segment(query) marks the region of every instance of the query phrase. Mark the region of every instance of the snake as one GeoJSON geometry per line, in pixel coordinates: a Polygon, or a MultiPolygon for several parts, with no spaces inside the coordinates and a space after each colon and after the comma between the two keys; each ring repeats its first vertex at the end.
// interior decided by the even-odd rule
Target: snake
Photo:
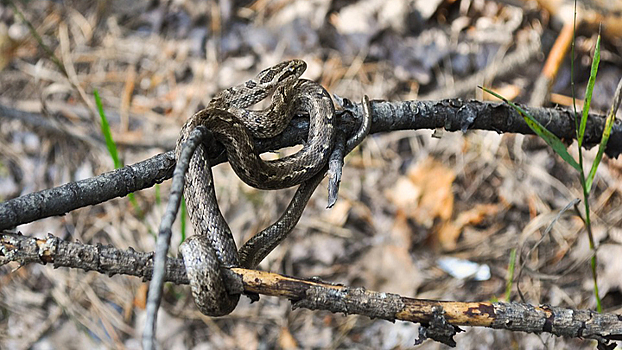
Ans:
{"type": "Polygon", "coordinates": [[[203,314],[214,316],[226,315],[234,309],[240,296],[228,293],[220,276],[220,267],[233,267],[237,266],[254,267],[275,246],[282,240],[296,223],[309,197],[323,176],[319,174],[326,164],[333,147],[334,135],[334,107],[330,95],[319,83],[299,78],[307,67],[303,60],[289,60],[261,71],[255,78],[217,93],[206,107],[192,116],[184,123],[177,141],[175,154],[178,159],[184,144],[193,130],[198,127],[207,128],[215,140],[224,145],[229,163],[236,174],[248,185],[261,189],[279,189],[301,184],[284,215],[280,220],[247,242],[241,250],[241,260],[232,234],[217,204],[209,156],[209,142],[204,142],[199,145],[192,156],[185,178],[184,195],[190,218],[196,234],[183,242],[179,249],[185,265],[195,303],[203,314]],[[293,155],[270,161],[263,161],[254,146],[253,138],[265,138],[277,135],[285,129],[293,116],[300,113],[306,113],[310,116],[309,133],[302,149],[293,155]],[[267,98],[272,93],[271,106],[262,110],[248,110],[251,106],[267,98]]]}

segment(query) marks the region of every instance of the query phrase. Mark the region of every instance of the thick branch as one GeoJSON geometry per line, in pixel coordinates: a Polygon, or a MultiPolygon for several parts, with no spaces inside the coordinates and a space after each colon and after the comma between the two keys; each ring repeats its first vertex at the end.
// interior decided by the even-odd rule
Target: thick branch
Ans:
{"type": "MultiPolygon", "coordinates": [[[[534,333],[550,333],[558,336],[593,339],[603,342],[622,340],[622,316],[614,314],[601,314],[591,311],[532,305],[520,303],[457,302],[416,299],[389,293],[380,293],[364,289],[326,283],[316,280],[304,280],[267,272],[238,268],[224,269],[227,285],[242,285],[244,290],[229,290],[233,293],[255,293],[286,298],[292,302],[293,307],[360,315],[392,321],[399,320],[423,324],[426,336],[453,345],[453,335],[460,331],[458,326],[476,326],[534,333]]],[[[17,234],[5,232],[0,235],[0,266],[12,261],[22,264],[35,263],[53,263],[55,267],[66,267],[97,271],[108,275],[125,274],[150,279],[153,271],[153,253],[141,253],[132,249],[120,250],[110,246],[92,245],[67,242],[50,235],[47,239],[36,239],[17,234]]],[[[167,258],[166,280],[179,284],[188,284],[182,259],[167,258]]]]}
{"type": "MultiPolygon", "coordinates": [[[[427,129],[444,128],[448,131],[489,130],[504,133],[534,134],[520,115],[515,112],[512,108],[503,103],[483,102],[473,100],[465,102],[460,99],[451,99],[438,101],[414,101],[396,102],[372,101],[373,112],[372,133],[413,129],[427,129]]],[[[576,136],[573,112],[560,108],[524,108],[552,133],[562,139],[573,140],[576,136]]],[[[605,116],[590,113],[587,125],[584,144],[587,149],[599,144],[605,123],[605,116]]],[[[616,121],[613,128],[606,152],[609,157],[617,157],[622,151],[622,123],[616,121]]]]}
{"type": "MultiPolygon", "coordinates": [[[[0,203],[0,229],[5,229],[47,217],[58,215],[86,206],[96,204],[146,188],[170,178],[175,164],[172,152],[166,152],[141,162],[88,179],[29,194],[0,203]]],[[[503,132],[529,134],[533,133],[521,116],[505,104],[454,99],[438,101],[417,101],[395,102],[372,101],[372,113],[373,117],[371,133],[386,132],[400,130],[429,129],[444,128],[449,131],[466,131],[472,129],[489,130],[503,132]]],[[[569,111],[557,108],[532,108],[527,110],[541,123],[560,138],[570,140],[575,137],[573,113],[569,111]]],[[[271,139],[256,140],[256,144],[261,153],[297,144],[306,138],[308,127],[308,119],[296,118],[283,134],[271,139]]],[[[605,120],[603,116],[591,114],[586,129],[584,144],[588,148],[599,144],[605,120]]],[[[617,157],[622,151],[622,125],[616,120],[605,152],[611,157],[617,157]]],[[[356,118],[347,111],[339,114],[339,128],[347,135],[351,135],[357,129],[356,118]]],[[[226,160],[222,146],[216,144],[210,150],[214,165],[226,160]]],[[[360,115],[361,111],[360,103],[351,108],[360,115]]]]}

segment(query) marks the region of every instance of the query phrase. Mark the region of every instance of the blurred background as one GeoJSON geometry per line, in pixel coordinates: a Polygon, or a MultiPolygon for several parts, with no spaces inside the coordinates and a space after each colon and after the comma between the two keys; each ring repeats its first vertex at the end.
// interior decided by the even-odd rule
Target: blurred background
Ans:
{"type": "MultiPolygon", "coordinates": [[[[410,0],[376,0],[138,1],[17,1],[0,4],[0,105],[40,116],[34,120],[0,114],[0,201],[111,171],[114,167],[102,138],[92,91],[98,89],[124,164],[132,164],[173,148],[182,123],[219,91],[249,79],[268,66],[290,58],[301,58],[309,64],[304,77],[319,82],[330,92],[359,102],[363,94],[389,101],[448,98],[487,99],[476,86],[489,86],[508,98],[528,104],[542,75],[549,79],[552,94],[537,95],[545,106],[569,106],[572,102],[570,59],[563,49],[555,76],[542,69],[557,39],[572,22],[572,9],[566,1],[410,0]]],[[[578,174],[537,137],[478,131],[463,133],[421,130],[372,135],[346,159],[339,200],[334,208],[326,211],[326,184],[319,186],[295,231],[259,266],[263,269],[300,277],[317,276],[324,280],[412,297],[461,301],[505,300],[511,250],[526,261],[519,281],[525,302],[595,310],[588,240],[580,218],[572,210],[561,217],[548,235],[543,233],[560,209],[582,194],[578,174]]],[[[139,349],[145,314],[146,284],[137,278],[32,265],[15,270],[16,265],[0,267],[0,349],[139,349]]],[[[187,286],[166,285],[157,336],[165,349],[406,349],[414,346],[418,325],[291,308],[289,301],[265,296],[252,305],[245,297],[230,316],[209,319],[197,311],[187,286]]],[[[138,209],[125,197],[17,227],[25,234],[42,237],[49,232],[66,240],[153,252],[156,232],[168,197],[170,180],[135,194],[138,209]]],[[[601,59],[591,111],[606,113],[622,71],[622,36],[614,23],[621,23],[622,1],[579,1],[574,67],[578,104],[582,102],[600,22],[604,23],[601,59]]],[[[605,158],[596,177],[591,202],[594,235],[599,247],[599,286],[605,312],[619,312],[622,299],[621,161],[605,158]]],[[[219,205],[240,244],[278,218],[295,190],[261,191],[245,186],[225,163],[214,168],[219,205]]],[[[516,348],[594,348],[594,342],[467,327],[456,339],[459,349],[516,348]]],[[[177,220],[170,254],[176,255],[181,236],[177,220]]],[[[516,287],[519,264],[509,293],[511,301],[520,301],[516,287]]],[[[427,340],[419,349],[447,348],[427,340]]],[[[595,149],[586,152],[587,165],[595,157],[595,149]]],[[[569,151],[576,157],[576,144],[569,151]]]]}

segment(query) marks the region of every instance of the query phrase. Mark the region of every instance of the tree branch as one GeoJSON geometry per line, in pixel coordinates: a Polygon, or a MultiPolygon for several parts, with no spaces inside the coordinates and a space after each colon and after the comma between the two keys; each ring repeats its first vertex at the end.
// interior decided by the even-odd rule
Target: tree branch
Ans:
{"type": "MultiPolygon", "coordinates": [[[[622,340],[622,316],[614,314],[601,314],[588,310],[569,309],[542,305],[538,306],[523,303],[457,302],[416,299],[389,293],[382,293],[323,282],[316,279],[305,280],[267,272],[238,268],[223,268],[227,286],[244,286],[229,293],[255,293],[286,298],[292,302],[293,308],[305,308],[313,310],[327,310],[335,313],[356,314],[393,321],[399,320],[422,324],[420,341],[429,338],[454,346],[453,336],[462,330],[457,326],[473,326],[536,333],[550,333],[558,336],[596,340],[605,344],[611,341],[622,340]]],[[[153,270],[153,253],[138,252],[133,249],[121,250],[108,246],[71,243],[50,235],[45,239],[37,239],[4,231],[0,236],[0,266],[13,261],[23,265],[30,263],[52,263],[55,268],[62,267],[78,268],[88,271],[93,270],[106,275],[124,274],[150,280],[153,270]]],[[[182,259],[167,258],[165,280],[178,284],[188,284],[182,259]]]]}
{"type": "MultiPolygon", "coordinates": [[[[0,203],[0,229],[5,229],[47,217],[64,214],[75,209],[96,204],[140,190],[147,188],[170,178],[175,164],[173,152],[169,151],[155,156],[144,161],[88,179],[29,194],[0,203]]],[[[430,129],[443,128],[448,131],[491,130],[500,133],[534,134],[521,117],[510,107],[502,103],[471,101],[465,102],[459,99],[436,101],[412,101],[398,102],[372,101],[372,113],[373,117],[371,133],[376,133],[400,130],[430,129]]],[[[556,108],[526,108],[537,120],[557,136],[563,139],[572,140],[576,134],[572,111],[556,108]]],[[[305,140],[308,130],[308,121],[304,118],[296,118],[284,132],[275,138],[255,140],[259,151],[266,152],[297,144],[305,140]]],[[[589,149],[600,142],[605,120],[603,115],[589,114],[583,146],[589,149]]],[[[616,120],[605,152],[610,157],[617,157],[622,151],[622,124],[616,120]]],[[[351,135],[358,126],[356,122],[357,118],[349,112],[339,112],[338,117],[338,125],[345,135],[351,135]]],[[[210,149],[213,165],[226,161],[222,145],[215,144],[210,149]]],[[[362,112],[360,104],[353,104],[353,110],[360,116],[362,112]]]]}

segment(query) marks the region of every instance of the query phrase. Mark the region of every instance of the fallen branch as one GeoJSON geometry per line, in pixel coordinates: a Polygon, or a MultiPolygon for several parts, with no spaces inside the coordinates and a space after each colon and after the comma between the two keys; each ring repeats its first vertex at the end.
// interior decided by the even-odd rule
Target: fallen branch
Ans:
{"type": "MultiPolygon", "coordinates": [[[[228,291],[232,293],[253,293],[286,298],[292,302],[293,308],[305,308],[313,310],[327,310],[335,313],[356,314],[393,321],[398,320],[422,324],[419,341],[429,338],[455,347],[454,335],[461,331],[460,326],[472,326],[535,333],[550,333],[558,336],[596,340],[603,345],[611,341],[622,340],[622,316],[614,314],[601,314],[588,310],[569,309],[542,305],[538,306],[523,303],[459,302],[416,299],[389,293],[382,293],[323,282],[316,279],[305,280],[267,272],[238,268],[223,268],[227,286],[239,286],[239,289],[228,291]]],[[[30,263],[52,263],[55,268],[62,267],[78,268],[88,271],[92,270],[109,275],[122,274],[140,277],[147,281],[151,278],[153,270],[153,253],[138,252],[132,249],[121,250],[108,246],[71,243],[50,235],[47,239],[37,239],[4,231],[0,236],[0,266],[13,261],[23,265],[30,263]]],[[[178,284],[188,284],[182,259],[167,258],[165,280],[178,284]]]]}

